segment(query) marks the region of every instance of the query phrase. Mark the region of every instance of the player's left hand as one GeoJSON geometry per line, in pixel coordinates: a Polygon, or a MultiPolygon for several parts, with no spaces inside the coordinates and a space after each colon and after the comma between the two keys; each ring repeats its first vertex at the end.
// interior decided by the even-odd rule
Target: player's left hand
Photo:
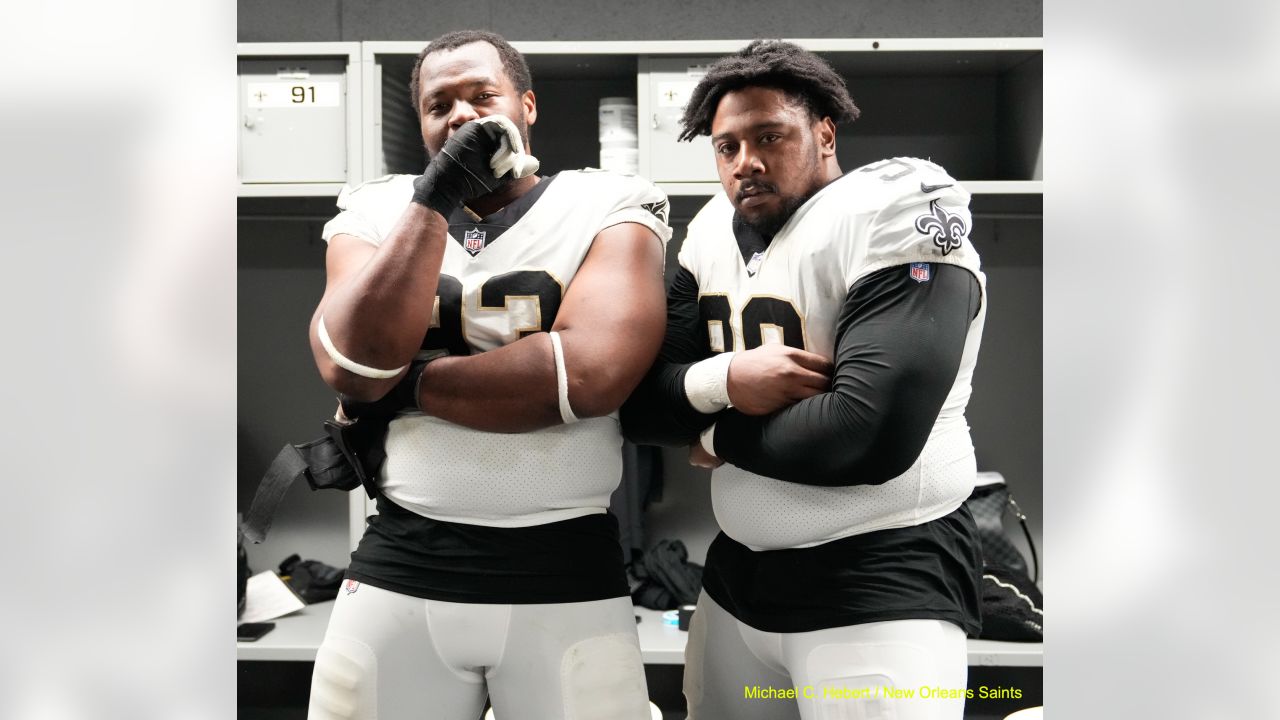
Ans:
{"type": "Polygon", "coordinates": [[[453,210],[469,200],[491,193],[512,179],[509,171],[503,178],[495,177],[491,163],[492,157],[503,148],[507,132],[503,125],[495,122],[487,123],[472,120],[457,128],[431,161],[422,175],[414,179],[413,201],[435,210],[445,217],[453,210]]]}
{"type": "Polygon", "coordinates": [[[689,448],[689,461],[692,466],[710,469],[714,469],[724,464],[723,460],[707,452],[700,443],[694,443],[689,448]]]}
{"type": "Polygon", "coordinates": [[[768,343],[756,348],[735,353],[728,370],[726,388],[728,397],[735,409],[746,415],[763,415],[770,414],[804,399],[829,391],[833,366],[831,361],[820,355],[780,344],[768,343]]]}

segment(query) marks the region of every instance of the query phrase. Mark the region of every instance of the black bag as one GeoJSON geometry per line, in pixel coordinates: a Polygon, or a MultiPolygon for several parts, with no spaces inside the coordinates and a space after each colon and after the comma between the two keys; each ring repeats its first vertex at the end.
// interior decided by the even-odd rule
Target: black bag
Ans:
{"type": "Polygon", "coordinates": [[[1026,518],[1013,498],[1002,476],[998,473],[979,473],[978,484],[965,502],[976,523],[981,544],[984,565],[998,565],[1031,578],[1032,582],[1038,582],[1038,557],[1033,539],[1025,522],[1026,518]],[[1007,511],[1011,511],[1019,522],[1027,542],[1035,568],[1034,574],[1029,572],[1026,560],[1005,532],[1004,520],[1007,511]]]}
{"type": "Polygon", "coordinates": [[[1025,573],[999,564],[989,564],[984,568],[982,582],[982,630],[978,636],[982,639],[1023,642],[1043,642],[1043,597],[1038,587],[1028,579],[1025,573]]]}
{"type": "Polygon", "coordinates": [[[981,586],[982,598],[982,629],[976,637],[982,639],[1023,642],[1043,642],[1043,597],[1037,585],[1039,570],[1035,545],[1026,523],[1026,518],[1013,498],[1002,476],[997,473],[979,473],[978,483],[966,503],[975,521],[980,541],[983,563],[981,586]],[[1005,532],[1004,517],[1010,510],[1019,522],[1026,539],[1035,568],[1034,575],[1029,573],[1026,560],[1005,532]]]}
{"type": "Polygon", "coordinates": [[[702,566],[688,561],[688,551],[680,540],[663,540],[658,542],[648,551],[635,558],[630,566],[630,573],[639,583],[632,592],[633,603],[651,609],[669,610],[677,608],[680,604],[694,604],[702,588],[702,566]]]}
{"type": "Polygon", "coordinates": [[[284,560],[279,567],[280,575],[303,601],[309,604],[335,599],[342,583],[345,570],[333,567],[316,560],[302,560],[298,554],[293,554],[284,560]]]}

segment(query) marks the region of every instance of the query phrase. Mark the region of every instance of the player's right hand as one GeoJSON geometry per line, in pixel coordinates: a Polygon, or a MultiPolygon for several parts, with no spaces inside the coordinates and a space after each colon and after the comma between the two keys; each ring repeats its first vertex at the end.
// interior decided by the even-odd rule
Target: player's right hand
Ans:
{"type": "Polygon", "coordinates": [[[736,409],[747,415],[763,415],[775,412],[798,401],[829,390],[833,365],[831,361],[820,355],[779,344],[771,343],[754,349],[736,353],[729,367],[727,386],[729,400],[736,409]]]}
{"type": "Polygon", "coordinates": [[[469,200],[492,192],[511,180],[511,172],[506,173],[501,177],[495,177],[490,162],[495,153],[502,147],[502,140],[506,133],[501,124],[470,121],[459,127],[431,161],[423,174],[414,180],[414,201],[432,209],[447,217],[450,212],[469,200]]]}

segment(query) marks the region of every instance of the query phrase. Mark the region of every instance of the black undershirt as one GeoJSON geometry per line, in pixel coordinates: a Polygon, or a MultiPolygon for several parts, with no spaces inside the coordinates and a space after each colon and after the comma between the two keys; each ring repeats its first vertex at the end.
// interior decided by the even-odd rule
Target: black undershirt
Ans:
{"type": "Polygon", "coordinates": [[[610,513],[598,513],[563,521],[525,527],[501,528],[433,520],[407,510],[381,496],[377,499],[378,514],[370,517],[368,527],[352,557],[346,577],[418,598],[470,603],[519,604],[581,602],[625,596],[629,593],[616,519],[610,513]]]}
{"type": "Polygon", "coordinates": [[[940,519],[915,526],[859,534],[809,548],[754,551],[719,532],[708,550],[703,580],[705,592],[735,618],[761,631],[782,633],[804,632],[871,622],[911,619],[933,619],[949,621],[975,637],[981,629],[981,553],[976,527],[966,505],[940,519]]]}

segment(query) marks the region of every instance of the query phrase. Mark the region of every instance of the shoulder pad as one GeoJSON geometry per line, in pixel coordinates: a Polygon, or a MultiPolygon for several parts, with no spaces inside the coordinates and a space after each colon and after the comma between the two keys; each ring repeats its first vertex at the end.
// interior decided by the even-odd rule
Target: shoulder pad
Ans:
{"type": "Polygon", "coordinates": [[[734,209],[726,194],[721,190],[711,197],[695,215],[689,224],[689,228],[699,227],[708,223],[714,224],[728,222],[732,217],[734,209]]]}
{"type": "Polygon", "coordinates": [[[411,179],[416,176],[400,174],[388,174],[381,177],[363,182],[355,186],[345,185],[338,196],[337,204],[340,209],[348,209],[351,202],[358,193],[363,193],[359,199],[363,200],[365,196],[378,193],[378,189],[396,185],[398,180],[405,178],[411,179]]]}
{"type": "Polygon", "coordinates": [[[887,209],[927,203],[932,200],[946,198],[949,204],[967,204],[970,195],[942,167],[930,161],[916,158],[899,157],[868,164],[848,173],[830,186],[831,201],[854,212],[882,212],[887,209]]]}
{"type": "Polygon", "coordinates": [[[640,176],[593,168],[585,168],[581,170],[563,171],[559,175],[574,175],[588,193],[598,193],[604,195],[620,206],[635,205],[647,210],[665,224],[669,223],[669,214],[670,206],[666,194],[653,183],[640,176]]]}

